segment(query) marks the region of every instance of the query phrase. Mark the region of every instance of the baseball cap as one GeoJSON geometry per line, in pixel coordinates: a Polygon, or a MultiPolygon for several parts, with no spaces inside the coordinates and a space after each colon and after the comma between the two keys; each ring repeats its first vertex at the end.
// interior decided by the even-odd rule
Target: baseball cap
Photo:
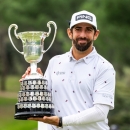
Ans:
{"type": "Polygon", "coordinates": [[[97,26],[96,17],[93,13],[83,10],[84,11],[77,12],[73,14],[70,22],[70,28],[71,28],[75,25],[79,23],[83,23],[82,22],[91,24],[93,26],[97,29],[97,26]]]}

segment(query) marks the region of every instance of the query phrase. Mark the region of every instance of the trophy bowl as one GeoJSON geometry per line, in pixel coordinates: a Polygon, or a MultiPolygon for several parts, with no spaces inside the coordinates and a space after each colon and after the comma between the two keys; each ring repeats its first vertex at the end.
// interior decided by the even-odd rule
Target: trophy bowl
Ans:
{"type": "Polygon", "coordinates": [[[35,32],[31,31],[33,32],[26,32],[18,33],[18,35],[20,38],[21,39],[22,39],[23,44],[23,48],[24,56],[25,60],[29,63],[37,63],[41,61],[43,56],[43,51],[42,53],[43,47],[43,45],[42,44],[44,40],[46,37],[46,33],[44,32],[35,32]]]}
{"type": "Polygon", "coordinates": [[[16,31],[18,28],[19,27],[15,24],[11,24],[8,29],[8,33],[11,43],[17,52],[18,52],[24,56],[26,62],[30,63],[31,71],[30,75],[26,76],[20,83],[20,90],[18,93],[18,101],[15,105],[15,113],[14,118],[17,119],[22,120],[26,120],[30,117],[34,117],[53,116],[54,114],[54,106],[52,102],[52,97],[51,92],[47,89],[48,87],[48,82],[41,74],[37,73],[36,68],[37,70],[37,63],[38,63],[42,60],[43,56],[43,54],[49,50],[53,43],[56,35],[57,27],[55,23],[56,22],[50,21],[47,24],[48,29],[49,27],[49,31],[48,32],[40,31],[31,31],[21,32],[17,34],[16,31]],[[11,30],[13,26],[14,28],[14,34],[17,39],[21,39],[23,46],[23,52],[20,52],[15,46],[12,40],[11,35],[11,30]],[[54,34],[52,41],[49,46],[45,51],[44,49],[44,42],[45,38],[49,36],[51,32],[50,24],[53,24],[55,29],[54,34]]]}

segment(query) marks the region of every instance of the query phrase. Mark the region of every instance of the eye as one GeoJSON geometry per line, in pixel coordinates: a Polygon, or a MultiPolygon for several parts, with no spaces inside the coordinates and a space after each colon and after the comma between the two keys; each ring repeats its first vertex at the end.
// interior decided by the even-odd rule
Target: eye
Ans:
{"type": "Polygon", "coordinates": [[[81,31],[81,28],[79,27],[75,27],[76,32],[77,31],[81,31]]]}
{"type": "Polygon", "coordinates": [[[91,27],[87,27],[86,30],[87,31],[91,32],[92,30],[93,32],[93,28],[91,27]]]}

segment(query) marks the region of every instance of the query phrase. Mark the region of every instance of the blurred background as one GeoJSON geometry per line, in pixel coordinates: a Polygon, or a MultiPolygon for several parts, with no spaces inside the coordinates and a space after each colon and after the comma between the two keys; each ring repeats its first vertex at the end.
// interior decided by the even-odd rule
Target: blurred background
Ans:
{"type": "MultiPolygon", "coordinates": [[[[69,26],[68,25],[68,21],[70,20],[72,13],[83,10],[87,10],[93,13],[97,16],[97,22],[99,31],[100,29],[100,34],[94,45],[99,53],[114,65],[116,72],[116,82],[115,105],[115,109],[109,112],[109,125],[111,126],[111,130],[130,130],[130,78],[130,30],[129,32],[130,26],[130,0],[80,0],[82,1],[74,0],[0,0],[0,130],[37,130],[37,122],[31,121],[20,121],[14,119],[14,106],[17,102],[17,94],[20,88],[19,80],[29,65],[25,60],[23,56],[16,51],[11,44],[8,35],[8,27],[13,23],[17,24],[18,28],[17,32],[28,31],[44,31],[48,32],[47,23],[49,21],[54,21],[57,25],[57,33],[56,38],[53,45],[49,51],[44,54],[42,61],[38,63],[38,67],[42,67],[43,74],[48,64],[49,59],[55,55],[63,53],[69,50],[71,46],[71,42],[66,34],[66,30],[69,26]]],[[[12,30],[12,37],[15,44],[17,48],[21,51],[23,51],[22,46],[22,42],[15,37],[12,30]]],[[[47,48],[51,41],[53,36],[54,31],[54,27],[51,26],[52,30],[51,35],[45,39],[45,48],[47,48]]]]}

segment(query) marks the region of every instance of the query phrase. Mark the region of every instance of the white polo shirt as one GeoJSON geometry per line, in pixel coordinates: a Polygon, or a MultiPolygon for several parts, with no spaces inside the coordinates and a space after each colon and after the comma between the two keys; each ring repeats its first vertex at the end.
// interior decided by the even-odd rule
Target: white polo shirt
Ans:
{"type": "MultiPolygon", "coordinates": [[[[53,101],[55,108],[55,114],[58,116],[62,116],[62,117],[74,114],[79,113],[84,110],[91,108],[95,104],[105,104],[110,106],[110,110],[114,108],[114,102],[115,80],[115,71],[111,63],[110,64],[107,60],[97,53],[95,47],[93,47],[93,51],[88,55],[78,60],[75,60],[72,55],[72,50],[64,54],[53,57],[49,62],[49,64],[45,73],[45,77],[48,81],[48,89],[52,91],[52,95],[53,101]]],[[[85,125],[75,126],[64,126],[63,129],[66,130],[109,130],[108,122],[107,118],[106,120],[98,122],[90,123],[85,125]]],[[[49,130],[57,129],[59,129],[51,125],[49,130]]]]}

